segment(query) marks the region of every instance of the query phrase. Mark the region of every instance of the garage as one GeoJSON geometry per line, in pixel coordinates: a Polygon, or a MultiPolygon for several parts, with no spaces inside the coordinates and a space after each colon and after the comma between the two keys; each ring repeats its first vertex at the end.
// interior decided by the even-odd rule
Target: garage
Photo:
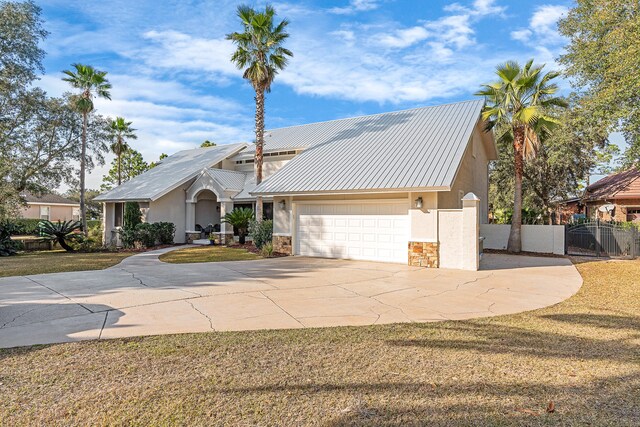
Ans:
{"type": "Polygon", "coordinates": [[[296,225],[295,254],[305,256],[407,263],[407,247],[409,236],[408,201],[404,200],[372,200],[364,202],[336,202],[296,203],[296,225]]]}

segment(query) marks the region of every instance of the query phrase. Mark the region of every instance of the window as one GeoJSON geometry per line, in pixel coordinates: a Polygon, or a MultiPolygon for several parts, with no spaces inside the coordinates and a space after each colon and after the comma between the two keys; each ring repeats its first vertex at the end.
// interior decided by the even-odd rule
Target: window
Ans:
{"type": "Polygon", "coordinates": [[[627,208],[627,221],[632,222],[640,222],[640,207],[635,207],[631,208],[627,208]]]}
{"type": "Polygon", "coordinates": [[[72,220],[77,221],[81,220],[80,219],[80,208],[78,207],[73,207],[72,210],[72,220]]]}
{"type": "Polygon", "coordinates": [[[114,226],[117,227],[122,227],[123,225],[123,217],[124,203],[115,203],[114,206],[114,226]]]}
{"type": "Polygon", "coordinates": [[[40,206],[40,219],[43,220],[49,220],[50,218],[50,207],[48,206],[40,206]]]}

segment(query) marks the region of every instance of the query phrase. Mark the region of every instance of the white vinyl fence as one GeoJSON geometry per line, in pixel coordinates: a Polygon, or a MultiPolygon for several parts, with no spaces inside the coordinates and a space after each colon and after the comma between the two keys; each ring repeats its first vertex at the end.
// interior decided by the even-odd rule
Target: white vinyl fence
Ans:
{"type": "MultiPolygon", "coordinates": [[[[565,227],[562,225],[522,225],[522,251],[528,252],[564,255],[565,251],[565,227]]],[[[506,250],[510,229],[510,224],[480,224],[480,236],[485,238],[483,244],[485,249],[506,250]]]]}

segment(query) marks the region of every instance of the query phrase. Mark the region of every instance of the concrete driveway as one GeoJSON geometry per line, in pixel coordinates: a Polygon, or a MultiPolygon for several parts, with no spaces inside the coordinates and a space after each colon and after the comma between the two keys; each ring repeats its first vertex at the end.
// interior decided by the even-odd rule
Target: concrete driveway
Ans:
{"type": "Polygon", "coordinates": [[[402,322],[424,322],[474,318],[527,311],[557,303],[575,294],[583,281],[574,266],[567,259],[486,254],[480,271],[432,270],[395,264],[294,257],[248,261],[194,264],[169,264],[158,261],[158,255],[175,247],[133,256],[106,270],[0,278],[0,347],[146,335],[192,332],[362,325],[402,322]]]}

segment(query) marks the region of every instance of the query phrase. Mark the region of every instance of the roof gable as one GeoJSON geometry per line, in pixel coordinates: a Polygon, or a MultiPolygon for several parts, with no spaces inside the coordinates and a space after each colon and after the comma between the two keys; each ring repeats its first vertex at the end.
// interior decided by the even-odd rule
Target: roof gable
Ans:
{"type": "Polygon", "coordinates": [[[93,200],[100,201],[155,200],[172,190],[184,184],[199,174],[203,169],[208,168],[235,154],[245,148],[247,144],[230,144],[220,146],[181,151],[165,159],[157,166],[111,190],[98,196],[93,200]]]}
{"type": "Polygon", "coordinates": [[[588,186],[585,193],[585,197],[590,200],[636,198],[640,198],[640,170],[636,168],[632,168],[625,171],[609,175],[588,186]]]}
{"type": "Polygon", "coordinates": [[[291,146],[299,145],[306,141],[308,148],[252,191],[252,194],[282,194],[354,191],[372,191],[423,188],[447,189],[451,186],[484,104],[482,99],[457,103],[312,124],[270,131],[273,138],[283,138],[291,146]]]}

